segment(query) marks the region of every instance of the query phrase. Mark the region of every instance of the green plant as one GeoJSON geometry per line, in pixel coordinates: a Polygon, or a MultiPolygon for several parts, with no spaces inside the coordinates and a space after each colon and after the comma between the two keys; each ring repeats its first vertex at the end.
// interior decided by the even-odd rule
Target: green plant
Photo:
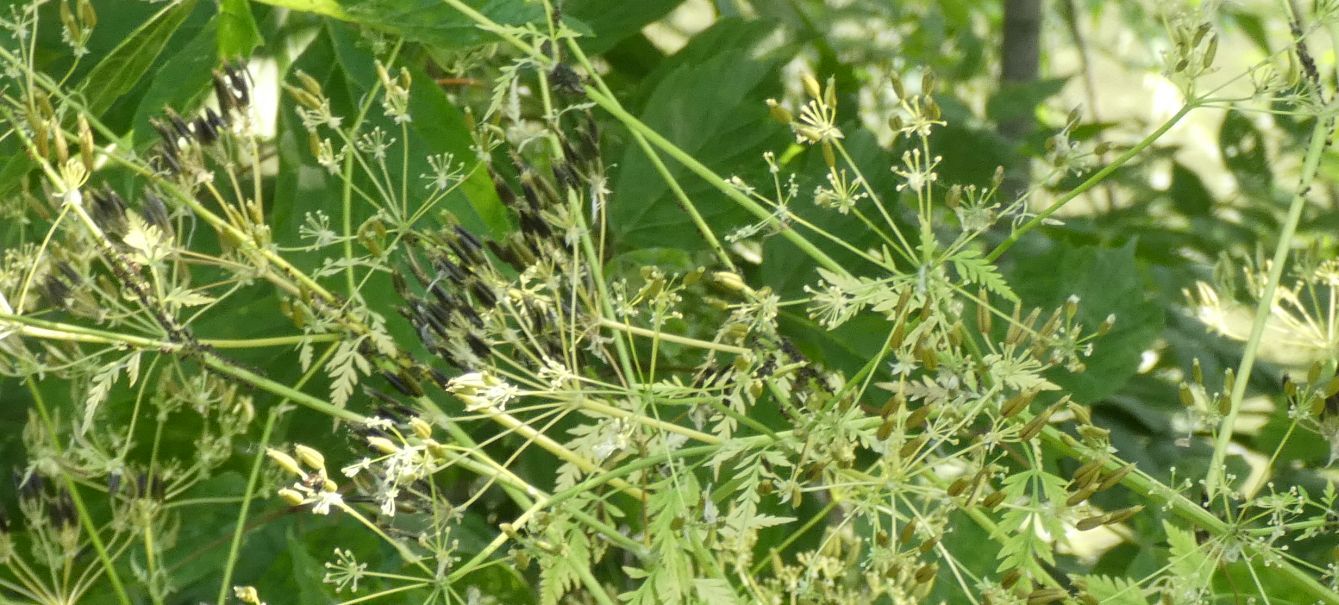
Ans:
{"type": "MultiPolygon", "coordinates": [[[[1031,147],[1044,168],[1018,198],[1005,193],[1006,169],[967,154],[961,142],[975,118],[933,64],[883,65],[832,37],[845,11],[880,13],[879,7],[757,2],[806,36],[778,39],[759,21],[723,20],[653,70],[610,65],[639,57],[635,33],[678,3],[397,1],[172,3],[129,15],[126,41],[99,49],[100,5],[67,1],[14,3],[5,24],[2,119],[13,154],[0,173],[9,223],[0,286],[0,359],[24,430],[4,451],[16,468],[15,519],[0,526],[0,596],[34,602],[536,602],[1217,602],[1243,597],[1288,602],[1339,602],[1339,567],[1315,555],[1335,547],[1335,485],[1315,459],[1284,452],[1336,439],[1332,244],[1315,240],[1291,288],[1279,288],[1333,130],[1330,89],[1305,44],[1339,18],[1330,2],[1290,17],[1294,38],[1239,75],[1217,77],[1216,7],[1167,17],[1166,75],[1186,101],[1168,120],[1128,146],[1099,142],[1080,112],[1058,116],[1031,147]],[[1275,252],[1237,288],[1231,268],[1195,286],[1190,305],[1208,325],[1246,342],[1241,362],[1213,393],[1218,357],[1186,361],[1191,375],[1136,376],[1138,355],[1155,346],[1165,309],[1147,298],[1135,264],[1157,255],[1140,242],[1083,249],[1084,227],[1056,219],[1099,187],[1144,188],[1132,174],[1177,124],[1204,108],[1272,110],[1308,140],[1296,192],[1269,235],[1275,252]],[[1250,385],[1284,394],[1286,426],[1265,467],[1310,460],[1264,484],[1228,466],[1250,385]],[[1310,345],[1282,388],[1261,380],[1255,364],[1271,319],[1310,345]],[[1200,446],[1188,470],[1128,445],[1176,439],[1161,427],[1134,432],[1114,411],[1156,418],[1200,446]],[[1083,532],[1112,534],[1127,552],[1087,562],[1072,553],[1083,532]],[[1258,302],[1253,314],[1231,305],[1240,293],[1258,302]]],[[[1273,175],[1243,144],[1232,168],[1257,179],[1273,175]]],[[[1157,228],[1117,215],[1110,226],[1157,240],[1157,228]]],[[[1197,244],[1230,260],[1242,247],[1226,238],[1197,244]]],[[[917,7],[876,16],[922,22],[936,9],[917,7]]],[[[941,16],[970,24],[972,12],[950,3],[941,16]]],[[[1190,288],[1201,276],[1189,270],[1165,281],[1190,288]]]]}

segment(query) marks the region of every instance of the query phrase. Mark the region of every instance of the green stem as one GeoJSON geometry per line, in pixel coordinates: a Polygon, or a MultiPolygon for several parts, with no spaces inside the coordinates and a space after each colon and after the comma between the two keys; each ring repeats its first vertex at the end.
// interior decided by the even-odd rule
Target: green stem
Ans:
{"type": "Polygon", "coordinates": [[[1223,480],[1223,466],[1227,448],[1232,439],[1234,429],[1264,331],[1275,301],[1274,296],[1284,270],[1294,235],[1306,202],[1306,195],[1317,172],[1327,141],[1327,136],[1333,121],[1318,118],[1312,134],[1305,158],[1298,188],[1292,200],[1269,268],[1267,280],[1256,310],[1249,338],[1246,343],[1242,358],[1233,382],[1228,413],[1223,418],[1215,439],[1214,450],[1205,480],[1205,492],[1211,499],[1215,496],[1218,485],[1223,480]]]}
{"type": "MultiPolygon", "coordinates": [[[[1203,507],[1141,471],[1136,469],[1126,475],[1120,483],[1145,499],[1165,501],[1175,515],[1217,537],[1230,536],[1236,529],[1203,507]]],[[[1287,561],[1279,560],[1274,569],[1310,596],[1324,603],[1339,605],[1339,595],[1302,570],[1287,561]]],[[[1042,431],[1041,438],[1045,444],[1062,454],[1081,461],[1091,460],[1095,455],[1107,455],[1103,452],[1090,452],[1081,447],[1076,440],[1053,427],[1047,426],[1042,431]]],[[[1259,545],[1252,541],[1244,540],[1238,542],[1250,556],[1261,557],[1276,554],[1269,545],[1259,545]]],[[[1104,468],[1109,474],[1126,465],[1125,461],[1116,456],[1109,456],[1104,468]]],[[[1274,555],[1265,560],[1275,560],[1274,555]]]]}
{"type": "MultiPolygon", "coordinates": [[[[74,503],[79,520],[105,571],[119,602],[123,605],[130,605],[131,601],[117,572],[113,562],[100,536],[98,527],[94,522],[81,496],[77,486],[67,472],[60,472],[61,478],[74,503]]],[[[57,457],[63,456],[63,449],[60,445],[53,423],[42,396],[33,378],[29,377],[26,381],[34,400],[35,405],[46,429],[53,449],[57,457]]]]}
{"type": "MultiPolygon", "coordinates": [[[[589,99],[612,115],[631,131],[644,137],[652,144],[706,181],[760,220],[772,220],[772,213],[730,184],[691,155],[678,147],[625,110],[617,101],[588,86],[586,92],[589,99]]],[[[845,268],[793,229],[783,229],[781,235],[825,268],[843,276],[851,276],[845,268]]]]}
{"type": "Polygon", "coordinates": [[[704,349],[741,355],[751,353],[749,349],[675,335],[631,325],[606,318],[601,318],[600,322],[602,326],[626,332],[634,335],[660,339],[658,340],[704,349]]]}
{"type": "Polygon", "coordinates": [[[993,262],[1022,238],[1027,233],[1041,224],[1066,204],[1101,183],[1114,172],[1153,144],[1197,106],[1196,102],[1188,102],[1174,115],[1138,143],[1115,158],[1112,162],[1095,173],[1081,184],[1056,200],[1048,207],[1014,231],[1005,241],[1000,244],[987,256],[987,260],[993,262]]]}
{"type": "Polygon", "coordinates": [[[227,602],[227,594],[239,552],[251,501],[256,490],[263,461],[265,457],[264,452],[269,443],[271,434],[281,409],[281,405],[277,405],[271,408],[264,426],[240,508],[236,525],[230,546],[217,599],[217,603],[221,605],[227,602]]]}

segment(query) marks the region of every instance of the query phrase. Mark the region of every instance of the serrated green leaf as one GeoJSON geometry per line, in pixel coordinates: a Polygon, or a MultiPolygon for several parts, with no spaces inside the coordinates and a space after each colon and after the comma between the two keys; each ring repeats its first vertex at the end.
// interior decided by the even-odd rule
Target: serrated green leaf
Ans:
{"type": "Polygon", "coordinates": [[[993,263],[983,257],[979,251],[974,249],[965,249],[954,256],[950,259],[959,275],[968,282],[982,287],[1012,302],[1018,302],[1019,298],[1013,291],[993,263]]]}
{"type": "Polygon", "coordinates": [[[1166,533],[1170,551],[1168,564],[1174,575],[1187,585],[1198,588],[1207,587],[1212,576],[1214,567],[1208,560],[1206,554],[1200,548],[1193,534],[1177,527],[1168,521],[1164,521],[1163,525],[1166,533]]]}
{"type": "Polygon", "coordinates": [[[1087,594],[1095,598],[1104,605],[1147,605],[1147,600],[1143,597],[1143,593],[1137,583],[1126,578],[1112,577],[1097,575],[1084,576],[1087,586],[1087,594]]]}

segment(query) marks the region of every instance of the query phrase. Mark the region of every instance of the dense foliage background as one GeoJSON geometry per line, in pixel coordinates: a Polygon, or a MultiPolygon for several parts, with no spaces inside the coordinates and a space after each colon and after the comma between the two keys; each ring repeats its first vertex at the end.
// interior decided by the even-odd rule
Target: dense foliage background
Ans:
{"type": "Polygon", "coordinates": [[[1,10],[0,217],[0,457],[15,479],[0,495],[0,603],[616,602],[1339,603],[1335,289],[1339,157],[1329,144],[1334,116],[1337,12],[1332,2],[881,2],[824,0],[5,0],[1,10]]]}

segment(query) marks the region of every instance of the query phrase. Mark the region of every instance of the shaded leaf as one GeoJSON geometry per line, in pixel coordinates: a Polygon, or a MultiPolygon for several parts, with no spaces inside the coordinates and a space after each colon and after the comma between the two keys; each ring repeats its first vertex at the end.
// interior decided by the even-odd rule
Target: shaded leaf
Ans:
{"type": "Polygon", "coordinates": [[[194,8],[197,0],[186,1],[166,7],[133,32],[95,66],[85,79],[84,93],[90,113],[100,115],[115,101],[139,83],[178,28],[194,8]]]}
{"type": "Polygon", "coordinates": [[[219,60],[225,60],[248,55],[251,50],[263,42],[248,0],[220,0],[218,18],[217,46],[219,60]]]}
{"type": "Polygon", "coordinates": [[[1057,308],[1071,295],[1079,296],[1078,321],[1083,324],[1085,333],[1092,334],[1109,315],[1115,315],[1116,323],[1109,333],[1095,341],[1093,353],[1084,360],[1087,371],[1076,373],[1058,368],[1047,374],[1049,379],[1071,392],[1076,400],[1094,402],[1113,394],[1135,374],[1143,352],[1161,332],[1164,321],[1164,311],[1160,305],[1147,299],[1135,258],[1135,243],[1131,241],[1119,249],[1092,247],[1075,248],[1061,242],[1048,252],[1020,258],[1010,280],[1026,305],[1040,307],[1046,310],[1057,308]]]}

